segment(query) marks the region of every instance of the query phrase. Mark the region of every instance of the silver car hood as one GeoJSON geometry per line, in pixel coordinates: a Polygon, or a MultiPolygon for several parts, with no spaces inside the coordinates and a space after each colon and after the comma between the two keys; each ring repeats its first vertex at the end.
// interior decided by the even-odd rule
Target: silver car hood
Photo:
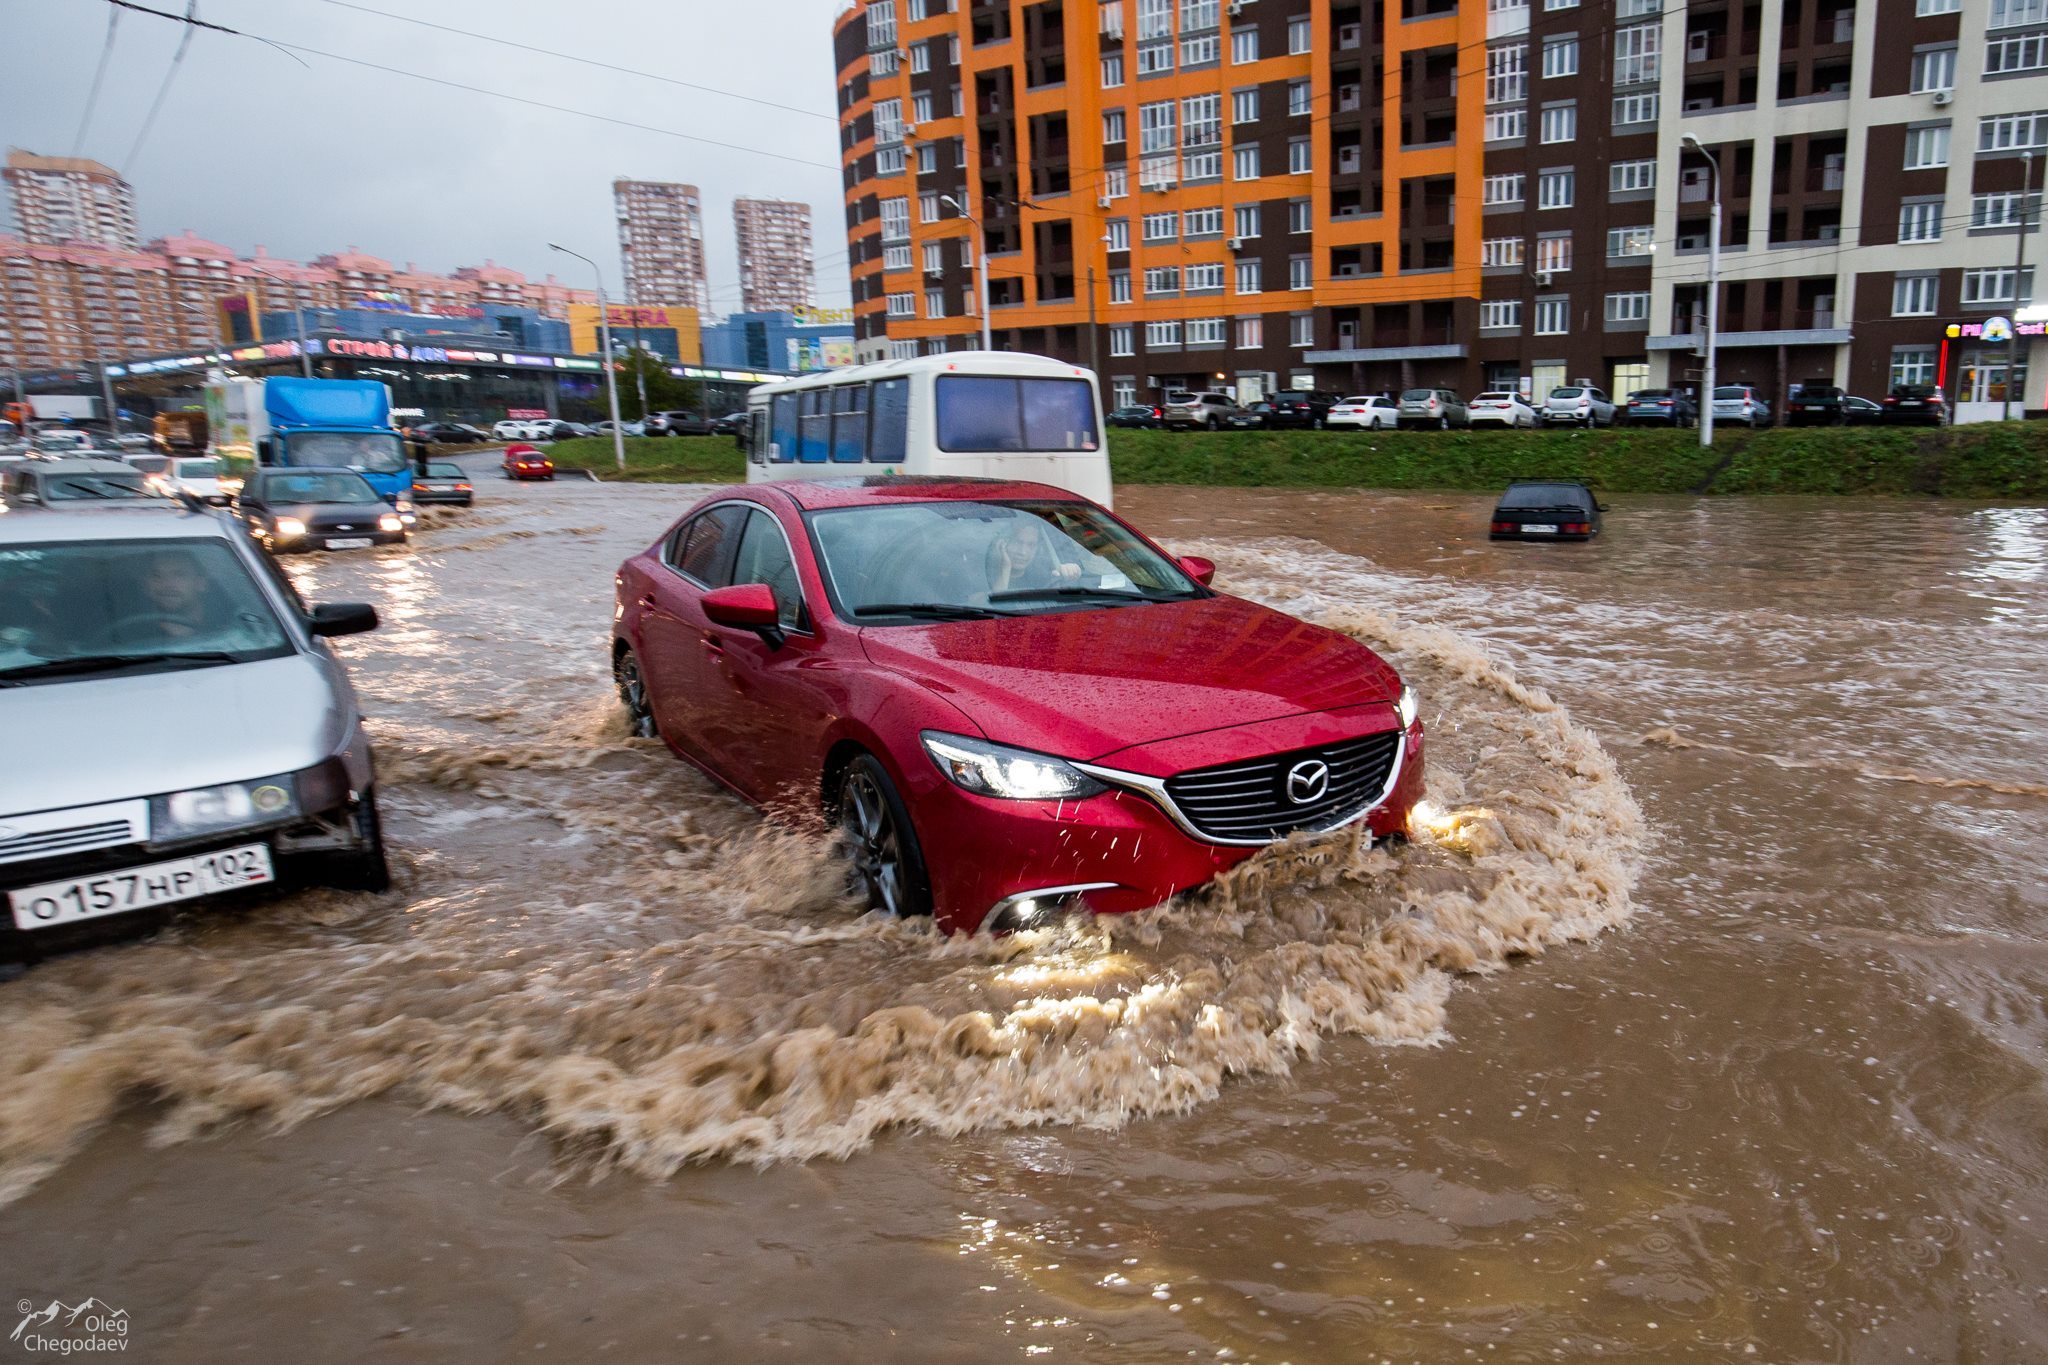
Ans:
{"type": "Polygon", "coordinates": [[[0,816],[106,802],[291,772],[316,764],[342,748],[355,724],[351,696],[320,657],[298,654],[250,663],[95,679],[60,681],[0,689],[0,816]]]}

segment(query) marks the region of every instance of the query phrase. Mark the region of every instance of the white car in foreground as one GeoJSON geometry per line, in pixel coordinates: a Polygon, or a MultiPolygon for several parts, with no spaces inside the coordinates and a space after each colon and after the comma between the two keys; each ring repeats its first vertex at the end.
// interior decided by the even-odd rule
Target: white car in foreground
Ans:
{"type": "Polygon", "coordinates": [[[1398,427],[1398,407],[1391,398],[1374,395],[1364,395],[1344,398],[1329,408],[1325,418],[1325,427],[1330,428],[1346,427],[1365,430],[1392,429],[1398,427]]]}
{"type": "Polygon", "coordinates": [[[1509,428],[1532,428],[1540,424],[1536,409],[1516,393],[1509,391],[1486,391],[1475,396],[1468,405],[1471,426],[1494,425],[1509,428]]]}

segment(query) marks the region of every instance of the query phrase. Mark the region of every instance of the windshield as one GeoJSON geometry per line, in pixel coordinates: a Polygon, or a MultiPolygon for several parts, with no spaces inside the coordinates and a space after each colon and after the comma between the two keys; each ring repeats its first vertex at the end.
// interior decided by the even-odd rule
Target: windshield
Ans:
{"type": "Polygon", "coordinates": [[[971,616],[1074,609],[1195,596],[1201,590],[1174,565],[1105,512],[1088,504],[1069,502],[944,502],[833,509],[814,514],[810,522],[835,609],[849,620],[894,624],[919,618],[920,612],[884,611],[883,607],[920,607],[926,618],[940,614],[971,616]]]}
{"type": "Polygon", "coordinates": [[[45,476],[40,482],[39,490],[46,501],[79,501],[113,498],[129,498],[150,496],[140,473],[107,473],[82,472],[73,474],[57,474],[45,476]]]}
{"type": "Polygon", "coordinates": [[[1499,505],[1503,508],[1583,508],[1589,500],[1587,493],[1580,486],[1565,484],[1526,484],[1512,487],[1504,494],[1499,505]]]}
{"type": "Polygon", "coordinates": [[[1084,379],[1026,378],[961,375],[945,375],[936,380],[936,418],[939,449],[950,452],[1092,451],[1098,448],[1092,387],[1084,379]]]}
{"type": "Polygon", "coordinates": [[[400,439],[395,432],[295,432],[286,437],[282,463],[304,467],[333,467],[354,469],[374,473],[392,473],[404,470],[407,462],[400,439]]]}
{"type": "Polygon", "coordinates": [[[209,459],[180,460],[176,466],[176,477],[191,479],[205,479],[218,477],[219,469],[216,461],[209,459]]]}
{"type": "Polygon", "coordinates": [[[357,474],[336,473],[271,474],[263,481],[263,499],[272,504],[367,504],[380,501],[378,493],[357,474]]]}
{"type": "Polygon", "coordinates": [[[291,646],[279,620],[246,567],[222,540],[178,540],[135,542],[75,542],[0,548],[0,687],[41,675],[53,680],[111,670],[237,662],[289,654],[291,646]]]}

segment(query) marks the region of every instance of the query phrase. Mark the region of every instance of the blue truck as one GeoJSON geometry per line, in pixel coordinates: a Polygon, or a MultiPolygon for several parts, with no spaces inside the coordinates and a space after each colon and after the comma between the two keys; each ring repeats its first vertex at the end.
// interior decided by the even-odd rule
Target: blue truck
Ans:
{"type": "Polygon", "coordinates": [[[273,377],[256,379],[221,379],[207,386],[206,402],[212,454],[265,466],[346,468],[361,474],[383,498],[404,513],[412,513],[413,469],[400,434],[392,424],[390,391],[378,381],[273,377]]]}

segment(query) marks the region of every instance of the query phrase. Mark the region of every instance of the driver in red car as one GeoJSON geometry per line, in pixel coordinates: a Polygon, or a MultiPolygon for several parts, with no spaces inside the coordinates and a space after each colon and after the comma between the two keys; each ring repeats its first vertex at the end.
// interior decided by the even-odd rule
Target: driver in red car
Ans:
{"type": "Polygon", "coordinates": [[[1086,574],[1114,573],[1112,567],[1037,516],[1026,514],[1013,517],[1012,523],[990,549],[987,565],[992,593],[1079,584],[1086,574]],[[1076,562],[1076,555],[1091,563],[1076,562]]]}

